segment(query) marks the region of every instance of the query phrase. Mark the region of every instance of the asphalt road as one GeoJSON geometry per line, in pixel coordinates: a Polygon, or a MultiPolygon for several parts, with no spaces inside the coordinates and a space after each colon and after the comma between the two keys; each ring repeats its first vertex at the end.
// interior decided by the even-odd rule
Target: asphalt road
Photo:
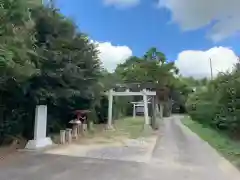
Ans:
{"type": "Polygon", "coordinates": [[[75,157],[49,154],[39,153],[33,153],[27,152],[23,153],[17,157],[3,163],[0,163],[0,180],[66,180],[71,179],[94,180],[158,180],[156,179],[168,180],[239,180],[240,176],[238,171],[205,142],[203,141],[188,129],[181,124],[179,115],[166,119],[162,122],[158,139],[149,161],[143,162],[130,161],[118,159],[116,153],[114,159],[95,158],[87,157],[75,157]]]}

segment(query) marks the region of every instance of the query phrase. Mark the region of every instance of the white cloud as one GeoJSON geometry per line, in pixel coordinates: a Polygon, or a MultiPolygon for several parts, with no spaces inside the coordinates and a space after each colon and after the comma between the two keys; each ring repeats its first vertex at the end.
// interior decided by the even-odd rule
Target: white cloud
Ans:
{"type": "Polygon", "coordinates": [[[240,0],[159,0],[159,8],[166,8],[171,11],[172,15],[172,20],[180,25],[183,30],[193,30],[204,27],[208,26],[212,27],[208,35],[213,41],[219,41],[230,36],[234,35],[240,31],[240,20],[239,22],[240,13],[239,9],[240,5],[240,0]]]}
{"type": "Polygon", "coordinates": [[[114,6],[118,8],[128,8],[133,7],[139,4],[140,2],[140,0],[103,0],[104,4],[108,6],[114,6]]]}
{"type": "Polygon", "coordinates": [[[109,42],[94,42],[98,45],[98,49],[100,52],[99,57],[103,64],[104,68],[111,72],[115,70],[115,69],[118,64],[123,62],[133,54],[132,50],[127,46],[117,46],[113,45],[109,42]]]}
{"type": "Polygon", "coordinates": [[[177,60],[175,61],[176,65],[179,69],[181,74],[184,76],[189,77],[191,76],[197,78],[209,77],[211,76],[210,65],[210,57],[212,61],[213,75],[215,76],[220,72],[226,72],[227,70],[231,70],[234,64],[238,62],[238,58],[234,52],[229,48],[223,47],[214,47],[206,51],[201,51],[189,50],[179,53],[177,60]]]}

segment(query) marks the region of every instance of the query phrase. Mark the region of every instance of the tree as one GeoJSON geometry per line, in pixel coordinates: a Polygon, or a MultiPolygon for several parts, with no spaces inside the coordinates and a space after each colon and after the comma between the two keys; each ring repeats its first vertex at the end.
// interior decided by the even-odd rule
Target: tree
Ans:
{"type": "Polygon", "coordinates": [[[0,9],[0,66],[0,74],[1,78],[0,83],[0,88],[3,88],[5,83],[10,78],[15,81],[21,81],[29,77],[37,71],[34,64],[31,60],[31,57],[36,55],[34,51],[34,23],[30,17],[30,12],[28,7],[29,5],[29,1],[20,0],[12,1],[8,0],[4,0],[1,4],[0,9]]]}
{"type": "Polygon", "coordinates": [[[149,82],[155,85],[157,92],[158,97],[161,102],[169,102],[165,104],[170,104],[171,93],[174,87],[177,80],[176,75],[177,73],[178,75],[178,70],[175,65],[174,62],[167,62],[165,55],[161,52],[157,51],[157,49],[155,48],[151,48],[150,50],[146,52],[144,56],[142,58],[134,56],[129,58],[122,64],[118,65],[115,72],[122,78],[124,82],[131,83],[145,83],[149,82]]]}
{"type": "Polygon", "coordinates": [[[193,94],[189,98],[187,102],[188,111],[191,116],[194,120],[198,121],[206,125],[208,125],[220,131],[231,135],[238,136],[240,128],[240,110],[239,112],[240,106],[240,88],[239,84],[240,80],[240,73],[237,64],[233,71],[225,73],[221,73],[214,79],[208,82],[205,88],[199,89],[193,94]]]}
{"type": "Polygon", "coordinates": [[[38,56],[35,51],[36,48],[35,43],[35,38],[34,36],[35,32],[34,23],[31,18],[30,8],[37,6],[32,4],[30,0],[14,0],[16,1],[8,0],[2,0],[0,6],[0,74],[0,143],[6,136],[11,134],[18,135],[22,128],[22,126],[17,119],[20,117],[23,118],[23,108],[19,102],[24,102],[24,89],[21,85],[24,83],[35,74],[38,73],[38,70],[32,58],[34,58],[38,56]]]}
{"type": "Polygon", "coordinates": [[[34,1],[14,0],[4,0],[0,7],[0,19],[1,23],[0,28],[0,71],[1,87],[0,85],[1,104],[0,141],[9,136],[24,136],[31,139],[32,131],[32,126],[34,118],[34,109],[37,104],[48,104],[48,132],[54,131],[58,131],[61,126],[66,126],[73,115],[73,111],[77,109],[92,109],[97,104],[100,99],[101,91],[99,84],[99,80],[101,71],[97,48],[89,39],[85,34],[79,31],[74,23],[59,13],[55,8],[28,3],[34,1]]]}
{"type": "Polygon", "coordinates": [[[124,63],[119,65],[116,69],[116,73],[120,75],[124,81],[129,82],[142,82],[140,83],[148,82],[152,82],[156,84],[164,86],[173,83],[174,79],[175,79],[174,75],[178,73],[178,70],[173,62],[166,62],[166,58],[164,54],[162,52],[158,52],[155,47],[150,49],[150,50],[146,52],[142,59],[140,58],[135,56],[131,57],[124,62],[124,63]]]}
{"type": "Polygon", "coordinates": [[[164,53],[161,52],[156,49],[158,48],[153,47],[149,49],[145,54],[143,58],[148,61],[158,61],[164,63],[166,62],[166,58],[164,54],[164,53]]]}

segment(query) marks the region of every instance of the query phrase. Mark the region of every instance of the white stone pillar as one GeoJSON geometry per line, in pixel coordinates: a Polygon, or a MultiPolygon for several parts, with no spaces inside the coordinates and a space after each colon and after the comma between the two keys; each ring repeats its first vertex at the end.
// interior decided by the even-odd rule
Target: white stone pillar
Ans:
{"type": "Polygon", "coordinates": [[[43,148],[47,146],[52,145],[52,141],[50,138],[46,137],[47,119],[47,106],[45,105],[38,105],[40,106],[36,106],[35,117],[34,134],[34,139],[27,142],[26,149],[36,149],[43,148]]]}
{"type": "Polygon", "coordinates": [[[145,125],[149,125],[150,124],[149,120],[148,109],[148,104],[146,90],[145,88],[142,92],[143,92],[143,96],[144,106],[144,113],[145,125]]]}
{"type": "Polygon", "coordinates": [[[82,124],[78,124],[77,127],[77,131],[79,137],[81,134],[81,130],[82,124]]]}
{"type": "Polygon", "coordinates": [[[136,106],[137,105],[133,104],[133,118],[136,118],[136,106]]]}
{"type": "Polygon", "coordinates": [[[72,129],[68,128],[66,130],[66,142],[70,144],[72,141],[72,129]]]}
{"type": "Polygon", "coordinates": [[[113,109],[112,111],[113,103],[113,97],[112,93],[113,95],[113,91],[111,88],[108,93],[108,121],[107,128],[110,129],[112,128],[112,115],[113,109]]]}
{"type": "Polygon", "coordinates": [[[60,144],[65,144],[66,140],[66,131],[64,130],[60,130],[60,144]]]}

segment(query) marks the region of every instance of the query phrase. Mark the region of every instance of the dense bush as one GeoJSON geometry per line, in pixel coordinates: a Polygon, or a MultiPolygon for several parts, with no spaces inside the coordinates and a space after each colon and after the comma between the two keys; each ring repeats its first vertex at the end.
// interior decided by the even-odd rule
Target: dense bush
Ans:
{"type": "Polygon", "coordinates": [[[190,95],[186,104],[189,114],[193,119],[205,124],[211,125],[213,127],[219,130],[224,131],[233,135],[239,135],[240,129],[240,70],[238,65],[236,65],[235,69],[231,72],[219,74],[217,78],[209,82],[209,83],[206,87],[197,90],[194,94],[190,95]]]}
{"type": "MultiPolygon", "coordinates": [[[[73,117],[73,111],[77,109],[92,109],[99,103],[101,90],[102,87],[98,83],[101,71],[98,56],[98,52],[94,43],[91,42],[86,35],[79,31],[74,23],[62,15],[55,9],[51,7],[44,7],[35,3],[31,0],[2,0],[0,6],[0,106],[0,145],[5,140],[17,136],[21,137],[32,138],[33,129],[34,111],[37,104],[48,104],[48,132],[58,131],[61,127],[66,126],[68,121],[73,117]]],[[[95,117],[93,113],[90,117],[95,117]]]]}

